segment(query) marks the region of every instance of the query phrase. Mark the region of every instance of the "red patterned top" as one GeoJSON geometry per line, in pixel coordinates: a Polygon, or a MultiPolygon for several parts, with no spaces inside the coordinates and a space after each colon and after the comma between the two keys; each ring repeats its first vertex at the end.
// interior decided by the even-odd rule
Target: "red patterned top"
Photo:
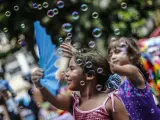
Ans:
{"type": "Polygon", "coordinates": [[[114,99],[113,94],[115,93],[111,92],[113,93],[108,94],[108,96],[103,103],[103,104],[93,109],[87,111],[83,111],[78,108],[79,104],[79,96],[75,94],[73,94],[74,100],[75,100],[73,108],[73,116],[75,120],[112,120],[112,118],[106,110],[106,104],[109,98],[111,98],[113,112],[115,112],[114,105],[114,99]]]}

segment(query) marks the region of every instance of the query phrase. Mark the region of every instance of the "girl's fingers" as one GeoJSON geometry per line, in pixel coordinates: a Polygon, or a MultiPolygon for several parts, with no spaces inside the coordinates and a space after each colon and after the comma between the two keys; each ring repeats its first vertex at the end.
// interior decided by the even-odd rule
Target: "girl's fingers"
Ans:
{"type": "Polygon", "coordinates": [[[61,45],[60,47],[63,49],[65,49],[71,51],[72,51],[72,47],[68,47],[68,46],[61,45]]]}
{"type": "Polygon", "coordinates": [[[34,74],[38,76],[43,76],[43,73],[39,71],[38,71],[34,74]]]}
{"type": "Polygon", "coordinates": [[[39,76],[32,76],[31,78],[33,82],[35,82],[41,79],[41,77],[39,76]]]}
{"type": "Polygon", "coordinates": [[[63,55],[67,55],[72,56],[73,55],[72,51],[66,50],[67,49],[62,49],[63,53],[63,55]]]}

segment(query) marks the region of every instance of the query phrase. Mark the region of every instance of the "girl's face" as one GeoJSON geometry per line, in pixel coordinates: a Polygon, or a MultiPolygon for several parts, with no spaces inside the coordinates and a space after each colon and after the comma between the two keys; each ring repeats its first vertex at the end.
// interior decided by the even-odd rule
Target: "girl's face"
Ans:
{"type": "Polygon", "coordinates": [[[130,62],[130,61],[129,57],[127,53],[127,49],[128,45],[124,42],[121,42],[120,45],[115,46],[117,47],[114,47],[111,49],[109,55],[110,53],[110,57],[109,61],[112,63],[122,65],[129,64],[130,62]]]}
{"type": "Polygon", "coordinates": [[[77,65],[75,61],[76,61],[75,58],[76,57],[72,57],[69,64],[69,67],[66,73],[65,74],[65,80],[66,80],[68,84],[68,88],[73,91],[79,91],[81,86],[80,83],[80,81],[83,81],[81,80],[85,81],[85,76],[83,72],[83,69],[78,65],[77,65]]]}

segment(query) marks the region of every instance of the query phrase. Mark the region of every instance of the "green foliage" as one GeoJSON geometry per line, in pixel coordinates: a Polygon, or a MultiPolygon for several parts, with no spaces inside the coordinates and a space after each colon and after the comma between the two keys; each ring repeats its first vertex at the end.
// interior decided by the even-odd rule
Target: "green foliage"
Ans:
{"type": "MultiPolygon", "coordinates": [[[[53,17],[48,17],[46,12],[50,9],[57,8],[57,1],[49,0],[44,1],[48,2],[49,5],[48,8],[43,8],[43,3],[45,2],[41,0],[33,1],[18,0],[14,1],[8,0],[0,0],[0,30],[3,31],[4,27],[8,27],[8,38],[10,41],[12,37],[16,37],[18,39],[19,34],[24,34],[26,40],[28,44],[28,49],[32,49],[35,42],[33,24],[34,21],[39,20],[44,27],[46,27],[48,34],[52,35],[53,42],[59,45],[60,44],[58,40],[59,37],[65,38],[68,35],[62,29],[62,24],[67,23],[71,23],[73,28],[72,32],[73,36],[73,42],[80,41],[84,46],[88,46],[88,42],[91,40],[95,41],[99,39],[94,38],[92,34],[92,30],[97,27],[101,29],[103,33],[100,39],[107,41],[108,37],[113,36],[132,36],[138,38],[143,37],[147,37],[154,28],[150,29],[145,35],[140,29],[146,25],[148,18],[152,18],[154,15],[154,10],[159,6],[156,0],[64,0],[64,8],[60,9],[58,7],[59,13],[53,17]],[[77,11],[79,14],[79,19],[75,21],[72,17],[72,12],[77,11]],[[81,11],[81,5],[85,3],[88,5],[88,11],[81,11]],[[33,3],[41,4],[42,9],[40,10],[33,8],[33,3]],[[92,16],[92,12],[97,12],[99,16],[96,20],[92,16]],[[10,11],[11,15],[7,17],[5,14],[6,11],[10,11]],[[15,11],[14,8],[16,5],[19,7],[19,11],[15,11]],[[26,27],[21,27],[24,25],[26,27]]],[[[1,54],[0,59],[2,55],[1,54]]]]}

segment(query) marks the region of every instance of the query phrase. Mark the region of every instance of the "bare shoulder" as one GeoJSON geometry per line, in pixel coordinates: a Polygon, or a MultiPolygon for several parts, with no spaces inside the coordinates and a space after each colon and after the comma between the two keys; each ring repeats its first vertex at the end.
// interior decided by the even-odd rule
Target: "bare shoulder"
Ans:
{"type": "Polygon", "coordinates": [[[124,106],[121,100],[120,99],[119,97],[118,99],[118,95],[114,95],[115,94],[111,93],[107,96],[109,96],[109,98],[107,102],[106,103],[106,110],[112,112],[113,112],[113,109],[118,108],[122,106],[124,106]],[[111,94],[113,94],[113,96],[111,98],[111,94]]]}
{"type": "Polygon", "coordinates": [[[129,120],[129,116],[124,105],[120,99],[120,98],[117,97],[119,96],[114,95],[113,96],[109,98],[106,104],[106,109],[108,113],[112,116],[113,120],[123,120],[121,119],[125,120],[129,120]]]}

